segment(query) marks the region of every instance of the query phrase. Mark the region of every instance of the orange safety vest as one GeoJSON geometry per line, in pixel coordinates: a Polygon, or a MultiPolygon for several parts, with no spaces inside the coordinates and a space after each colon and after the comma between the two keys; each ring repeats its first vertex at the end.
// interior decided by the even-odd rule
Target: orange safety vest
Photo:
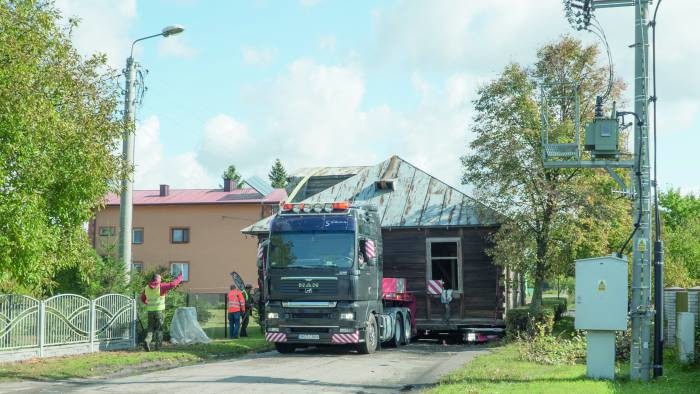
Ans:
{"type": "Polygon", "coordinates": [[[228,312],[234,312],[245,311],[245,302],[244,297],[241,291],[237,289],[234,289],[229,292],[227,297],[228,301],[228,312]]]}

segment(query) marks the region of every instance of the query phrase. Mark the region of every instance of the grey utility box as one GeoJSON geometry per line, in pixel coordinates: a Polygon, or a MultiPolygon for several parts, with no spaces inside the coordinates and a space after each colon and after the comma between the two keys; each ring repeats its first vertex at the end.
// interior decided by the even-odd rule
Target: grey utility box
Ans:
{"type": "Polygon", "coordinates": [[[619,153],[619,128],[617,119],[613,118],[595,118],[594,121],[588,124],[585,131],[585,135],[584,146],[586,150],[591,151],[594,157],[609,158],[616,158],[619,153]]]}
{"type": "Polygon", "coordinates": [[[576,296],[575,329],[586,330],[587,346],[587,376],[598,379],[614,379],[615,369],[615,330],[626,330],[627,326],[628,294],[628,279],[627,260],[611,255],[576,261],[576,296]]]}
{"type": "Polygon", "coordinates": [[[582,330],[617,330],[624,331],[627,327],[628,297],[628,271],[626,259],[619,258],[613,255],[579,260],[576,261],[576,286],[575,291],[576,297],[575,328],[582,330]]]}

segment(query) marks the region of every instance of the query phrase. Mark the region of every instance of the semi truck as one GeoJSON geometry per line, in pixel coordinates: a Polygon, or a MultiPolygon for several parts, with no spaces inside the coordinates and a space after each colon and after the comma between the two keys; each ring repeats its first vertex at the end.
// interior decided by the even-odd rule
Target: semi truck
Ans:
{"type": "Polygon", "coordinates": [[[402,278],[384,278],[382,263],[382,233],[376,207],[368,204],[354,204],[342,201],[325,203],[284,203],[270,223],[268,239],[261,244],[259,265],[264,299],[264,325],[266,341],[273,342],[278,352],[287,353],[303,347],[322,345],[353,345],[361,354],[372,354],[383,345],[398,347],[408,343],[416,333],[416,299],[407,291],[406,280],[402,278]]]}

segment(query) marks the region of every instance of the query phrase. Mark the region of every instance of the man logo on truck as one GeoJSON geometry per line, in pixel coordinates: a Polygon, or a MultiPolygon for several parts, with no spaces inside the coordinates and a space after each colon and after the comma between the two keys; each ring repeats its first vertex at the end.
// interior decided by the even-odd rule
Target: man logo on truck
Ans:
{"type": "Polygon", "coordinates": [[[308,289],[317,288],[319,287],[319,283],[317,282],[305,282],[307,283],[302,282],[297,284],[299,288],[304,288],[308,289]]]}

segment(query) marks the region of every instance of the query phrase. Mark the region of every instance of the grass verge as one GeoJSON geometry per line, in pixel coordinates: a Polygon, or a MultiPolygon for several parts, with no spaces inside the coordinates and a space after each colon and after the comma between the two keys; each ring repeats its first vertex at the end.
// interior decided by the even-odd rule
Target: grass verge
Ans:
{"type": "Polygon", "coordinates": [[[585,365],[542,365],[520,360],[516,344],[509,344],[498,348],[489,354],[478,357],[461,369],[443,378],[438,386],[431,389],[430,393],[593,393],[697,393],[700,386],[700,369],[696,366],[684,366],[677,364],[671,351],[666,355],[665,376],[649,383],[632,382],[628,380],[629,368],[627,364],[620,365],[616,373],[623,377],[614,382],[590,380],[585,377],[586,369],[585,365]]]}
{"type": "Polygon", "coordinates": [[[208,344],[164,346],[160,351],[145,352],[139,348],[133,350],[104,352],[71,356],[29,360],[10,364],[0,364],[0,381],[17,380],[53,380],[75,378],[84,378],[134,374],[221,359],[232,358],[273,348],[265,340],[258,326],[252,324],[248,329],[249,337],[232,340],[215,340],[208,344]]]}

